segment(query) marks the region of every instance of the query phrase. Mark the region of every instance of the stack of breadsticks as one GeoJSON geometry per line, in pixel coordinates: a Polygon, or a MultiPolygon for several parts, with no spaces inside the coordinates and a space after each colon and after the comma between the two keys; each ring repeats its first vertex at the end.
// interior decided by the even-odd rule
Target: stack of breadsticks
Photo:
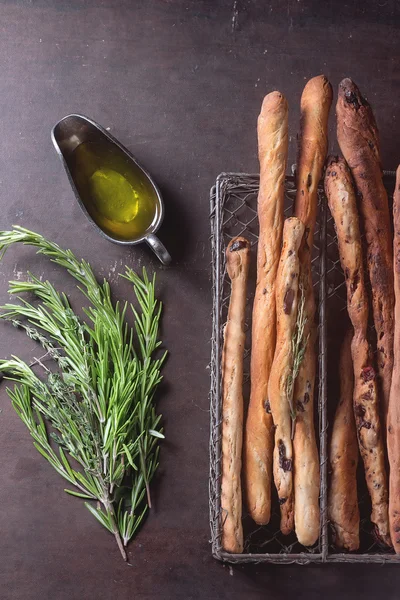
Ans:
{"type": "MultiPolygon", "coordinates": [[[[320,519],[319,502],[319,460],[314,427],[314,390],[316,366],[315,339],[315,303],[311,275],[311,255],[317,211],[317,190],[327,153],[327,126],[333,91],[325,76],[310,79],[301,97],[301,126],[297,172],[298,188],[294,209],[295,216],[284,221],[284,188],[288,148],[288,105],[282,93],[272,92],[265,97],[258,121],[258,138],[260,169],[260,186],[258,198],[259,237],[257,259],[257,276],[252,323],[251,372],[251,392],[244,437],[243,459],[244,493],[249,513],[257,524],[266,524],[270,521],[272,478],[277,489],[281,515],[281,531],[286,535],[294,529],[300,543],[310,546],[318,540],[320,519]]],[[[242,380],[243,376],[244,314],[249,257],[249,247],[244,238],[235,238],[226,250],[227,270],[233,284],[227,323],[225,329],[222,365],[223,385],[222,463],[221,503],[223,524],[222,545],[225,550],[238,553],[243,551],[243,535],[241,519],[241,487],[243,420],[242,380]]]]}
{"type": "MultiPolygon", "coordinates": [[[[242,508],[242,487],[249,514],[257,524],[264,525],[270,521],[272,480],[279,498],[282,534],[287,534],[294,530],[300,543],[308,547],[318,540],[320,525],[319,494],[320,489],[319,460],[314,427],[314,390],[316,367],[315,301],[311,277],[311,256],[317,211],[317,191],[326,160],[328,116],[332,100],[332,89],[326,77],[319,75],[308,82],[301,97],[301,120],[297,167],[297,189],[293,217],[283,220],[284,186],[288,147],[288,105],[282,93],[273,92],[265,97],[258,121],[260,184],[258,199],[259,237],[257,253],[257,281],[253,307],[251,353],[251,391],[246,424],[244,428],[242,384],[243,377],[244,325],[250,246],[245,238],[234,238],[226,250],[227,271],[233,285],[225,333],[222,368],[223,382],[222,473],[221,503],[223,519],[222,547],[237,554],[243,551],[242,508]]],[[[348,312],[351,324],[345,336],[338,366],[340,377],[340,396],[330,436],[330,469],[328,509],[336,546],[350,551],[359,549],[359,516],[356,473],[360,453],[372,506],[371,519],[380,542],[400,551],[400,166],[398,171],[394,199],[394,247],[387,194],[382,179],[378,132],[371,108],[352,81],[347,78],[340,83],[336,110],[338,142],[344,158],[329,157],[326,162],[325,191],[336,228],[341,265],[345,276],[348,312]],[[376,336],[376,347],[371,348],[368,333],[370,304],[376,336]],[[365,244],[359,232],[365,232],[365,244]]]]}
{"type": "Polygon", "coordinates": [[[395,260],[393,265],[393,247],[388,198],[383,182],[378,131],[371,107],[351,80],[346,78],[340,83],[336,110],[338,142],[344,158],[329,157],[325,177],[325,190],[337,233],[340,258],[346,281],[348,314],[353,327],[343,343],[342,356],[348,356],[341,365],[341,395],[334,422],[330,452],[332,475],[329,499],[329,514],[337,547],[352,550],[359,549],[359,515],[357,503],[356,467],[358,458],[355,439],[356,432],[372,507],[371,518],[378,539],[386,546],[392,546],[400,553],[400,395],[399,344],[400,310],[395,301],[400,292],[396,256],[400,250],[396,220],[399,208],[398,181],[394,198],[395,260]],[[371,349],[368,338],[369,309],[371,303],[377,347],[371,349]],[[365,232],[365,245],[361,241],[360,228],[365,232]],[[387,474],[386,454],[389,460],[389,478],[387,474]]]}

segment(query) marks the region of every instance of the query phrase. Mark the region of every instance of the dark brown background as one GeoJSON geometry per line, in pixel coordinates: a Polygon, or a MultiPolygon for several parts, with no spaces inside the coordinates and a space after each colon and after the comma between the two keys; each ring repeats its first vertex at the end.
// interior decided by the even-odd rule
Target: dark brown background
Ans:
{"type": "MultiPolygon", "coordinates": [[[[2,229],[18,223],[43,233],[91,261],[97,273],[109,277],[117,297],[129,297],[129,286],[116,278],[124,263],[138,269],[144,264],[158,273],[158,292],[165,302],[163,337],[170,353],[159,405],[164,416],[167,440],[163,446],[155,509],[130,548],[131,567],[123,564],[111,536],[98,525],[78,500],[63,494],[63,482],[33,448],[27,432],[10,407],[3,384],[1,388],[0,443],[0,597],[5,600],[68,599],[139,599],[294,598],[303,599],[360,597],[394,599],[399,597],[400,566],[262,566],[228,569],[210,557],[207,496],[209,416],[208,412],[210,311],[208,191],[218,173],[225,170],[257,171],[255,123],[263,95],[277,87],[289,99],[291,136],[290,161],[294,162],[299,98],[306,79],[324,71],[335,87],[343,76],[352,75],[374,105],[381,132],[384,167],[393,170],[400,159],[399,143],[400,49],[400,15],[397,1],[234,1],[2,0],[0,4],[0,193],[2,229]],[[167,216],[161,235],[174,257],[173,267],[164,270],[145,248],[126,250],[103,241],[83,218],[50,140],[50,128],[59,118],[72,111],[85,113],[107,127],[153,172],[165,196],[167,216]]],[[[7,300],[7,280],[24,276],[27,267],[72,291],[72,282],[54,266],[36,257],[30,249],[14,248],[0,264],[1,301],[7,300]]],[[[31,357],[36,348],[24,335],[1,323],[0,355],[18,354],[31,357]]]]}

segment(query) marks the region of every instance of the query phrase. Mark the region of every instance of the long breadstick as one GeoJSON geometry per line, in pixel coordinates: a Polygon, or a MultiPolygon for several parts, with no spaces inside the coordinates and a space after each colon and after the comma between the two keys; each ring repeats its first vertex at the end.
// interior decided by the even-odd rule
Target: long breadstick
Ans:
{"type": "Polygon", "coordinates": [[[231,295],[226,326],[224,333],[224,343],[222,359],[223,394],[222,457],[221,505],[223,522],[222,537],[222,546],[228,552],[239,553],[243,551],[242,507],[241,475],[243,428],[243,395],[242,391],[243,377],[243,356],[245,341],[245,332],[244,328],[247,282],[250,257],[250,244],[244,237],[237,237],[229,243],[226,253],[227,271],[231,281],[231,295]]]}
{"type": "Polygon", "coordinates": [[[320,75],[309,80],[304,88],[301,99],[301,118],[297,165],[297,192],[295,202],[295,214],[305,225],[308,232],[307,240],[308,246],[312,249],[317,212],[317,191],[326,157],[328,144],[328,119],[332,101],[332,87],[325,75],[320,75]]]}
{"type": "Polygon", "coordinates": [[[257,282],[253,310],[252,333],[251,374],[251,392],[245,434],[244,469],[247,505],[250,515],[257,524],[265,524],[269,522],[271,509],[272,460],[273,444],[273,425],[268,396],[268,382],[275,349],[276,337],[275,282],[281,248],[283,221],[284,183],[286,167],[288,143],[288,109],[286,100],[280,92],[273,92],[265,96],[258,122],[258,136],[260,171],[260,188],[258,198],[258,215],[260,227],[257,260],[257,282]]]}
{"type": "Polygon", "coordinates": [[[360,452],[363,458],[366,480],[372,504],[371,521],[376,525],[377,533],[383,542],[390,544],[388,514],[388,491],[384,455],[384,448],[380,423],[376,381],[376,376],[367,339],[368,315],[368,299],[365,286],[362,251],[356,199],[349,170],[344,159],[332,157],[328,160],[325,181],[325,189],[329,205],[336,227],[341,265],[346,279],[348,312],[354,329],[354,335],[351,347],[354,371],[354,408],[360,452]]]}
{"type": "Polygon", "coordinates": [[[381,414],[386,424],[393,364],[394,306],[392,238],[387,194],[382,179],[378,133],[376,123],[370,106],[362,96],[357,86],[349,79],[344,79],[339,85],[339,94],[336,108],[337,118],[337,137],[342,152],[352,172],[359,196],[359,206],[365,231],[368,250],[367,258],[369,275],[372,291],[372,302],[374,322],[377,335],[377,361],[379,377],[378,384],[381,394],[381,414]]]}
{"type": "Polygon", "coordinates": [[[316,332],[314,323],[315,313],[315,303],[311,275],[311,258],[318,201],[317,191],[327,151],[327,134],[329,113],[332,100],[332,88],[326,77],[322,75],[310,80],[306,85],[301,98],[301,128],[297,169],[298,189],[295,202],[295,214],[306,226],[306,241],[302,246],[300,255],[301,279],[304,285],[306,325],[304,334],[308,341],[305,353],[295,385],[294,396],[297,409],[296,425],[293,443],[294,453],[295,517],[295,529],[299,542],[308,546],[313,544],[318,539],[320,522],[319,499],[320,482],[318,450],[315,437],[314,418],[314,390],[316,366],[315,340],[316,332]]]}
{"type": "Polygon", "coordinates": [[[293,460],[292,442],[293,392],[293,385],[289,383],[293,373],[293,366],[294,356],[292,343],[295,333],[297,320],[299,293],[299,259],[298,252],[304,233],[304,225],[298,218],[292,217],[285,221],[283,233],[283,244],[276,283],[277,343],[269,381],[268,392],[275,429],[275,443],[273,461],[274,480],[278,493],[281,515],[281,533],[288,534],[293,529],[294,519],[293,460]]]}
{"type": "Polygon", "coordinates": [[[358,460],[358,449],[356,428],[353,407],[354,375],[351,351],[351,343],[353,336],[353,331],[351,327],[347,332],[342,345],[339,366],[340,388],[340,397],[337,407],[334,420],[330,448],[330,465],[332,473],[330,483],[328,502],[328,512],[330,521],[334,529],[334,540],[336,547],[353,551],[359,549],[359,531],[360,519],[358,505],[356,473],[358,460]]]}
{"type": "Polygon", "coordinates": [[[389,484],[389,516],[391,539],[396,553],[400,554],[400,165],[396,173],[396,183],[393,201],[394,231],[394,283],[395,301],[394,362],[389,405],[388,418],[387,441],[388,455],[390,467],[389,484]]]}

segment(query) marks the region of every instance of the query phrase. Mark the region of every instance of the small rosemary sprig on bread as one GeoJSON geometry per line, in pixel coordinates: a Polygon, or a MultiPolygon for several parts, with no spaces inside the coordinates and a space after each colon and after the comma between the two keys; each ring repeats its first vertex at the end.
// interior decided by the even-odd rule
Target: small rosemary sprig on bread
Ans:
{"type": "Polygon", "coordinates": [[[291,349],[293,360],[293,365],[291,373],[288,375],[286,383],[286,391],[289,402],[292,421],[292,440],[294,435],[294,429],[297,413],[293,400],[294,383],[299,373],[300,367],[304,357],[309,337],[309,333],[305,338],[305,326],[307,322],[307,316],[305,310],[305,286],[302,278],[300,278],[299,285],[299,298],[295,330],[291,345],[291,349]]]}
{"type": "Polygon", "coordinates": [[[19,242],[37,247],[39,252],[66,269],[79,283],[78,287],[90,303],[84,310],[87,320],[82,320],[73,310],[66,295],[57,291],[48,281],[41,281],[30,273],[28,281],[11,281],[9,293],[17,296],[20,302],[6,304],[0,317],[9,320],[42,346],[46,357],[53,359],[58,367],[56,373],[45,365],[43,356],[29,364],[15,357],[0,361],[0,372],[18,384],[6,390],[16,411],[29,430],[36,448],[73,489],[65,489],[68,493],[86,500],[85,504],[98,521],[114,535],[123,558],[127,560],[125,547],[136,531],[151,504],[149,485],[158,465],[159,439],[164,437],[154,402],[154,394],[161,379],[160,370],[166,355],[155,356],[161,343],[158,339],[161,305],[155,298],[155,277],[150,281],[144,269],[142,278],[127,267],[123,276],[132,283],[137,303],[130,305],[135,319],[134,329],[130,328],[125,319],[128,303],[112,303],[109,282],[98,283],[89,264],[40,235],[16,226],[13,230],[0,232],[0,250],[2,256],[9,246],[19,242]],[[18,296],[26,292],[33,294],[40,304],[33,304],[18,296]],[[35,364],[42,366],[43,376],[39,377],[31,368],[35,364]]]}

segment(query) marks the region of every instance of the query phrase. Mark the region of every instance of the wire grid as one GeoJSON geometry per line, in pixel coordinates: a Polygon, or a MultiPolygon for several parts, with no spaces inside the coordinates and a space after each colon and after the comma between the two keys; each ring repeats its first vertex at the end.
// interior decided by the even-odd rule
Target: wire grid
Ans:
{"type": "MultiPolygon", "coordinates": [[[[243,394],[245,401],[249,398],[250,345],[251,315],[256,279],[256,247],[258,239],[257,198],[259,186],[259,175],[224,173],[217,178],[216,184],[211,191],[212,258],[213,264],[213,336],[212,340],[210,408],[211,420],[210,443],[210,480],[209,484],[211,537],[212,551],[215,558],[233,563],[255,562],[298,563],[321,562],[324,554],[323,547],[327,547],[326,504],[321,500],[321,535],[313,548],[306,548],[299,544],[294,533],[284,536],[280,531],[280,513],[277,495],[273,489],[271,522],[265,526],[257,526],[247,514],[243,515],[245,546],[243,554],[230,554],[221,549],[220,467],[221,445],[221,374],[220,367],[223,338],[223,325],[226,320],[230,294],[230,281],[225,268],[225,248],[233,237],[244,234],[251,243],[253,257],[250,268],[245,325],[246,331],[246,343],[244,355],[244,371],[243,394]]],[[[318,298],[320,283],[320,229],[317,223],[315,234],[312,268],[315,293],[318,298]]],[[[293,176],[286,178],[285,189],[285,216],[291,216],[296,190],[293,176]]],[[[320,446],[323,450],[326,445],[326,426],[320,419],[316,426],[320,433],[320,446]]],[[[325,489],[326,471],[326,460],[321,463],[321,489],[325,489]]],[[[321,395],[316,384],[316,404],[321,395]]],[[[320,378],[319,384],[320,392],[324,381],[320,378]]],[[[323,410],[319,410],[319,415],[325,414],[323,410]]],[[[321,199],[322,190],[318,190],[321,199]]],[[[322,456],[326,456],[325,449],[322,456]]]]}
{"type": "MultiPolygon", "coordinates": [[[[339,392],[337,368],[340,346],[348,321],[346,309],[346,291],[344,277],[340,264],[333,220],[326,207],[326,200],[322,188],[319,189],[319,218],[314,242],[313,267],[314,288],[319,297],[319,384],[316,388],[316,404],[318,408],[318,422],[321,475],[321,514],[320,537],[315,547],[310,549],[300,546],[294,536],[283,536],[279,530],[279,508],[276,495],[273,499],[273,509],[270,524],[262,527],[256,526],[248,515],[244,514],[243,523],[245,538],[245,549],[243,554],[232,555],[221,549],[220,470],[221,442],[221,374],[220,370],[223,330],[230,294],[230,283],[225,271],[225,248],[231,237],[243,234],[250,240],[254,254],[258,237],[257,198],[260,178],[256,175],[224,173],[218,177],[210,195],[213,275],[213,330],[211,364],[210,414],[211,418],[210,443],[210,479],[209,483],[211,536],[212,552],[215,558],[231,563],[262,562],[281,563],[338,562],[385,563],[400,562],[400,558],[389,549],[382,546],[376,538],[369,517],[371,508],[362,466],[359,460],[358,486],[361,521],[360,526],[360,550],[355,553],[338,552],[333,545],[327,514],[327,471],[328,465],[327,442],[328,419],[333,417],[339,392]],[[329,348],[329,369],[327,348],[329,348]]],[[[247,341],[244,358],[244,399],[249,398],[249,341],[252,300],[254,294],[250,292],[247,303],[246,328],[247,341]]],[[[285,189],[285,216],[290,216],[296,191],[293,177],[287,177],[285,189]]],[[[385,179],[390,195],[393,190],[394,172],[385,172],[385,179]]],[[[250,272],[249,289],[255,290],[255,255],[250,272]]]]}

